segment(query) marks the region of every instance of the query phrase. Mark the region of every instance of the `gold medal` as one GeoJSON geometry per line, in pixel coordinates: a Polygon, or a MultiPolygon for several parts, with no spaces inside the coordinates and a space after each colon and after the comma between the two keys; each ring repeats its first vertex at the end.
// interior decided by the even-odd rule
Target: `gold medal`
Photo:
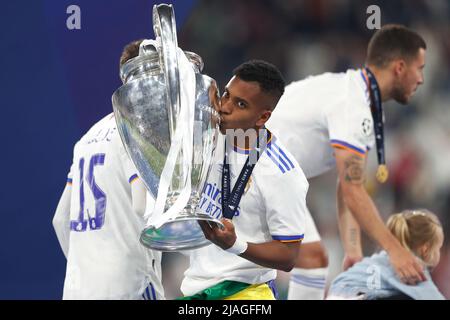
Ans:
{"type": "Polygon", "coordinates": [[[377,170],[376,177],[378,181],[378,182],[383,183],[387,181],[388,177],[389,176],[387,166],[383,164],[384,165],[379,165],[377,170]]]}

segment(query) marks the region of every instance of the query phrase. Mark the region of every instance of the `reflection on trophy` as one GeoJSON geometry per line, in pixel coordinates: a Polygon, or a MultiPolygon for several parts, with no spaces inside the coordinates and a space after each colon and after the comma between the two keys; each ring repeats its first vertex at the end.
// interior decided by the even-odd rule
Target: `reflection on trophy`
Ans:
{"type": "Polygon", "coordinates": [[[112,100],[119,133],[127,150],[147,188],[156,199],[154,208],[148,218],[147,224],[141,235],[140,241],[146,247],[158,250],[169,251],[191,249],[211,244],[204,236],[196,220],[203,220],[223,226],[220,221],[196,210],[211,165],[217,139],[219,120],[218,110],[219,96],[216,82],[211,78],[200,73],[204,67],[201,57],[192,52],[184,52],[178,48],[174,12],[171,5],[162,4],[153,7],[153,23],[156,40],[143,40],[139,55],[122,66],[121,76],[124,83],[113,95],[112,100]]]}

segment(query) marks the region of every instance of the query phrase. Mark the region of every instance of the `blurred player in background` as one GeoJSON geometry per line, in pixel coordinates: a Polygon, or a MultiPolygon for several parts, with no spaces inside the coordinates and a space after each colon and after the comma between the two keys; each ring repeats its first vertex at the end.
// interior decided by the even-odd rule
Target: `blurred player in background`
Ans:
{"type": "MultiPolygon", "coordinates": [[[[337,74],[327,73],[292,83],[286,87],[285,92],[267,125],[280,139],[298,161],[308,179],[318,176],[335,167],[338,171],[337,198],[339,228],[345,252],[343,266],[345,270],[363,257],[360,236],[360,226],[387,252],[394,269],[402,281],[411,284],[424,280],[424,274],[421,266],[413,255],[401,245],[385,226],[373,202],[364,187],[364,172],[368,150],[373,147],[375,138],[379,165],[378,176],[381,182],[387,178],[384,155],[383,115],[382,102],[394,100],[405,105],[416,90],[424,82],[423,73],[426,45],[422,37],[413,31],[398,25],[387,25],[376,32],[370,41],[366,58],[366,67],[337,74]]],[[[328,271],[328,258],[312,218],[308,213],[305,235],[296,266],[292,272],[289,286],[288,299],[323,299],[328,271]]]]}
{"type": "MultiPolygon", "coordinates": [[[[146,187],[137,175],[137,170],[128,156],[122,143],[117,129],[114,114],[109,114],[93,126],[75,145],[72,164],[64,191],[57,207],[53,223],[59,241],[67,260],[67,267],[64,288],[63,299],[134,299],[155,300],[165,298],[161,280],[161,253],[147,249],[139,243],[140,232],[146,224],[143,217],[146,205],[146,187]]],[[[125,47],[120,60],[120,66],[138,54],[141,41],[135,41],[125,47]]]]}

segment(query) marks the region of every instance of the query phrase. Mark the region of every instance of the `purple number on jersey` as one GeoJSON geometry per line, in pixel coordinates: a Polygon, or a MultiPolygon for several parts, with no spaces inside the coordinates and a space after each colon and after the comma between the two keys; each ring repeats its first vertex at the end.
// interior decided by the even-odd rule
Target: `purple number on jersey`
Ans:
{"type": "MultiPolygon", "coordinates": [[[[104,164],[105,154],[96,154],[91,157],[89,164],[88,173],[86,178],[88,185],[93,193],[95,204],[95,213],[94,217],[91,217],[88,212],[90,230],[95,230],[100,229],[103,225],[105,220],[106,200],[106,195],[95,182],[94,171],[95,166],[104,164]]],[[[79,178],[80,184],[79,189],[80,209],[78,219],[70,221],[70,230],[80,232],[86,231],[88,220],[84,219],[85,196],[84,193],[84,158],[81,158],[79,162],[80,180],[79,178]]]]}
{"type": "Polygon", "coordinates": [[[79,162],[80,180],[79,190],[80,208],[79,214],[77,220],[71,220],[70,223],[70,228],[71,230],[81,232],[86,230],[87,224],[87,220],[84,219],[84,181],[83,177],[84,173],[84,158],[81,158],[79,162]]]}
{"type": "Polygon", "coordinates": [[[105,217],[106,201],[106,197],[105,193],[101,190],[95,182],[94,173],[94,167],[97,165],[104,165],[105,154],[97,154],[91,157],[89,166],[89,170],[87,179],[91,190],[94,196],[95,202],[95,214],[94,218],[89,217],[89,225],[92,230],[99,229],[103,226],[105,217]]]}

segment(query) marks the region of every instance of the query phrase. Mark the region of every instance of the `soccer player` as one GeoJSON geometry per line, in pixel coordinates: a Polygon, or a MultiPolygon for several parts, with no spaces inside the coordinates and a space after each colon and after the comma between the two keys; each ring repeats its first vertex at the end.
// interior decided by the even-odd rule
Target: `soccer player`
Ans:
{"type": "MultiPolygon", "coordinates": [[[[308,179],[318,176],[336,166],[338,172],[337,197],[339,228],[346,256],[343,263],[344,270],[362,258],[360,238],[360,226],[388,253],[392,266],[401,280],[406,283],[411,284],[424,280],[424,273],[416,258],[401,245],[385,226],[372,200],[364,188],[364,174],[367,153],[375,139],[379,165],[378,176],[381,182],[387,178],[384,155],[382,102],[394,100],[405,105],[416,90],[423,82],[423,73],[426,45],[421,36],[406,27],[398,25],[386,25],[375,33],[369,42],[366,60],[366,67],[337,74],[327,73],[292,83],[286,87],[286,91],[267,125],[281,140],[301,165],[308,179]]],[[[304,240],[294,269],[291,273],[290,285],[288,299],[323,299],[327,273],[328,262],[327,255],[310,214],[308,213],[304,240]]]]}
{"type": "MultiPolygon", "coordinates": [[[[161,253],[149,250],[139,243],[139,235],[145,225],[143,216],[146,204],[146,188],[138,176],[137,171],[125,150],[117,130],[114,115],[109,114],[93,126],[75,145],[73,155],[73,162],[68,176],[67,183],[54,216],[53,223],[59,241],[67,260],[67,267],[64,288],[63,299],[138,299],[153,300],[165,298],[161,281],[161,253]]],[[[126,46],[122,54],[120,65],[138,55],[141,41],[135,41],[126,46]]]]}
{"type": "Polygon", "coordinates": [[[181,288],[185,299],[274,299],[277,295],[273,285],[277,269],[287,271],[291,270],[295,263],[304,231],[304,216],[308,183],[297,162],[274,135],[264,128],[264,124],[270,116],[284,90],[284,81],[278,69],[267,62],[255,60],[244,63],[234,70],[234,75],[226,86],[220,102],[219,112],[221,116],[221,132],[227,135],[220,135],[216,148],[215,161],[207,180],[198,208],[202,211],[222,220],[225,229],[200,221],[205,237],[214,244],[192,251],[190,257],[190,266],[186,272],[181,288]]]}

